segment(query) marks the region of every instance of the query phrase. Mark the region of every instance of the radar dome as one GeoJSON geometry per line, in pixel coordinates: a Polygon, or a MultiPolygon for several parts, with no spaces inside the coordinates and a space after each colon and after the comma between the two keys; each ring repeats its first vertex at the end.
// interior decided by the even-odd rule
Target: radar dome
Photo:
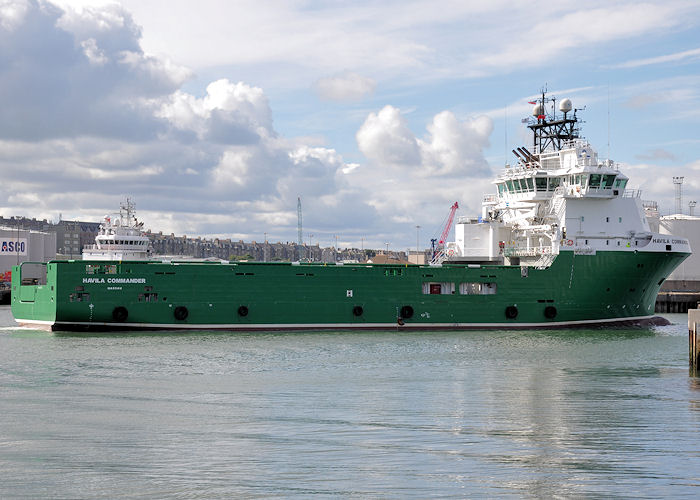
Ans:
{"type": "Polygon", "coordinates": [[[536,104],[533,108],[532,115],[536,117],[544,114],[544,110],[542,104],[540,103],[541,104],[536,104]]]}
{"type": "Polygon", "coordinates": [[[566,113],[572,110],[572,104],[570,99],[566,98],[562,100],[561,99],[559,106],[560,111],[566,113]]]}

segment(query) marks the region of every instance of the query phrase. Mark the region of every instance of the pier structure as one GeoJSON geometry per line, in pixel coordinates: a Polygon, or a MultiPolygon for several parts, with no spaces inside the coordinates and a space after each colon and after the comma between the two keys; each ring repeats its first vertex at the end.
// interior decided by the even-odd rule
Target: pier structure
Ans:
{"type": "Polygon", "coordinates": [[[657,297],[655,305],[655,312],[660,313],[685,313],[696,308],[700,300],[700,283],[696,282],[681,282],[670,290],[662,288],[657,297]]]}
{"type": "Polygon", "coordinates": [[[700,309],[692,309],[688,311],[689,346],[689,362],[690,372],[692,376],[697,376],[700,366],[700,343],[697,335],[700,333],[700,309]]]}
{"type": "Polygon", "coordinates": [[[695,309],[697,304],[700,300],[700,217],[678,214],[657,218],[654,222],[659,225],[659,233],[687,238],[694,253],[678,266],[663,283],[656,301],[655,312],[660,313],[685,313],[691,309],[695,309]]]}

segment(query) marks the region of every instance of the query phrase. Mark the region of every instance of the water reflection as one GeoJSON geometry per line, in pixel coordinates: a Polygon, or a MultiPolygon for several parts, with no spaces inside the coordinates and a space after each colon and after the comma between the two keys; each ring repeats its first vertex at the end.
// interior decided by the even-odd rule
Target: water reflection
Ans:
{"type": "Polygon", "coordinates": [[[698,379],[688,379],[686,326],[647,329],[438,332],[158,332],[53,334],[12,329],[0,331],[0,397],[3,492],[5,496],[109,497],[115,495],[157,497],[284,497],[295,496],[414,497],[675,497],[695,495],[700,460],[695,447],[700,423],[698,379]]]}

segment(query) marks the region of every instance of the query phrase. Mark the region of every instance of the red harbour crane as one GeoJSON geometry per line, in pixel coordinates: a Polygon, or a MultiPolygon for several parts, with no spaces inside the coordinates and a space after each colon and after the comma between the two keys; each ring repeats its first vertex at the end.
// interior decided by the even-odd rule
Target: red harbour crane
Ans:
{"type": "Polygon", "coordinates": [[[444,245],[450,231],[454,218],[456,211],[459,207],[458,202],[455,202],[451,207],[445,226],[439,239],[437,247],[435,245],[436,240],[434,239],[431,240],[433,249],[432,263],[438,263],[444,261],[444,245]]]}

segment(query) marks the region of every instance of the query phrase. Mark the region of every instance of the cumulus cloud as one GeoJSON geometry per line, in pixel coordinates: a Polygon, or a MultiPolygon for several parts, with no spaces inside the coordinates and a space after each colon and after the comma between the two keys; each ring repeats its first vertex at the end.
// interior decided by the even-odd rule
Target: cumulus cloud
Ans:
{"type": "Polygon", "coordinates": [[[0,213],[56,218],[58,214],[97,219],[106,211],[113,210],[124,195],[136,198],[141,218],[154,229],[181,234],[235,234],[251,240],[264,231],[271,235],[288,233],[296,220],[296,196],[302,196],[308,213],[320,215],[305,218],[321,230],[333,224],[331,214],[344,218],[351,212],[357,222],[376,220],[374,209],[367,204],[360,188],[345,181],[346,173],[353,170],[334,149],[308,146],[279,136],[273,126],[272,112],[266,94],[258,87],[221,78],[210,83],[201,98],[180,89],[191,72],[161,57],[145,54],[140,45],[141,30],[121,6],[64,11],[51,4],[32,0],[15,4],[2,3],[3,22],[0,28],[0,94],[6,98],[0,110],[0,172],[2,176],[0,213]]]}
{"type": "MultiPolygon", "coordinates": [[[[493,127],[491,118],[483,116],[461,122],[450,110],[439,113],[427,124],[425,136],[419,139],[410,129],[400,110],[391,106],[386,106],[377,113],[370,113],[356,134],[358,147],[370,162],[355,169],[348,176],[351,181],[363,177],[371,180],[366,192],[368,202],[384,220],[403,229],[405,239],[416,225],[424,225],[423,239],[427,241],[430,234],[440,231],[439,224],[454,201],[458,201],[464,212],[479,213],[483,193],[493,191],[490,181],[491,171],[483,154],[493,127]]],[[[396,238],[397,234],[383,234],[386,239],[396,238]]]]}
{"type": "Polygon", "coordinates": [[[364,77],[356,73],[349,72],[343,74],[319,79],[314,86],[317,93],[321,99],[335,101],[359,101],[373,94],[376,86],[376,82],[369,78],[364,77]]]}
{"type": "Polygon", "coordinates": [[[387,106],[377,113],[370,113],[356,135],[359,148],[365,156],[377,165],[420,168],[424,174],[437,175],[459,174],[478,177],[490,174],[490,169],[483,155],[483,150],[488,144],[488,140],[493,128],[492,120],[485,115],[472,120],[460,122],[452,112],[444,111],[436,115],[427,127],[426,139],[418,139],[409,128],[399,109],[387,106]]]}
{"type": "MultiPolygon", "coordinates": [[[[262,233],[296,236],[296,198],[302,196],[306,232],[317,235],[309,240],[327,245],[336,234],[342,244],[392,242],[392,247],[415,237],[409,234],[416,223],[438,222],[456,199],[468,210],[477,210],[483,189],[490,189],[484,176],[489,170],[483,155],[493,123],[486,117],[462,120],[447,110],[434,116],[419,137],[411,129],[402,111],[390,105],[366,116],[355,137],[367,163],[347,163],[333,147],[306,144],[300,138],[286,138],[275,130],[270,102],[262,87],[224,77],[210,82],[200,96],[182,89],[191,72],[166,59],[150,55],[141,48],[141,29],[123,8],[114,5],[77,11],[29,0],[0,23],[0,96],[12,96],[0,110],[0,170],[2,176],[0,213],[28,215],[56,219],[60,211],[65,216],[97,220],[127,195],[136,199],[139,215],[152,229],[179,234],[230,234],[245,239],[262,239],[262,233]]],[[[353,73],[319,81],[315,89],[326,99],[362,100],[373,92],[374,81],[353,73]]]]}
{"type": "Polygon", "coordinates": [[[369,159],[378,164],[413,166],[419,166],[421,157],[419,144],[415,137],[408,127],[406,120],[401,114],[400,110],[388,105],[377,113],[371,113],[356,134],[357,142],[361,152],[369,159]]]}
{"type": "Polygon", "coordinates": [[[0,112],[0,133],[5,137],[32,141],[83,134],[134,139],[154,136],[162,125],[144,104],[144,100],[170,94],[184,82],[190,72],[165,60],[147,56],[138,46],[139,31],[130,14],[118,5],[111,5],[100,10],[87,9],[81,14],[71,11],[64,11],[49,3],[28,0],[19,7],[16,1],[3,9],[10,12],[9,21],[0,24],[0,60],[3,64],[0,73],[0,94],[4,97],[0,112]]]}
{"type": "Polygon", "coordinates": [[[272,115],[268,101],[261,88],[249,86],[242,82],[234,84],[225,79],[221,79],[207,85],[207,95],[200,99],[181,91],[175,92],[162,101],[160,107],[155,114],[166,119],[178,129],[195,133],[200,140],[207,140],[222,144],[251,144],[259,141],[261,137],[268,137],[274,135],[272,128],[272,115]]]}
{"type": "Polygon", "coordinates": [[[483,150],[488,144],[488,140],[493,128],[493,121],[484,115],[465,122],[460,122],[452,112],[444,111],[434,117],[433,122],[428,126],[429,138],[426,142],[419,142],[422,146],[424,164],[435,174],[465,174],[471,176],[483,176],[491,174],[491,170],[483,156],[483,150]]]}

